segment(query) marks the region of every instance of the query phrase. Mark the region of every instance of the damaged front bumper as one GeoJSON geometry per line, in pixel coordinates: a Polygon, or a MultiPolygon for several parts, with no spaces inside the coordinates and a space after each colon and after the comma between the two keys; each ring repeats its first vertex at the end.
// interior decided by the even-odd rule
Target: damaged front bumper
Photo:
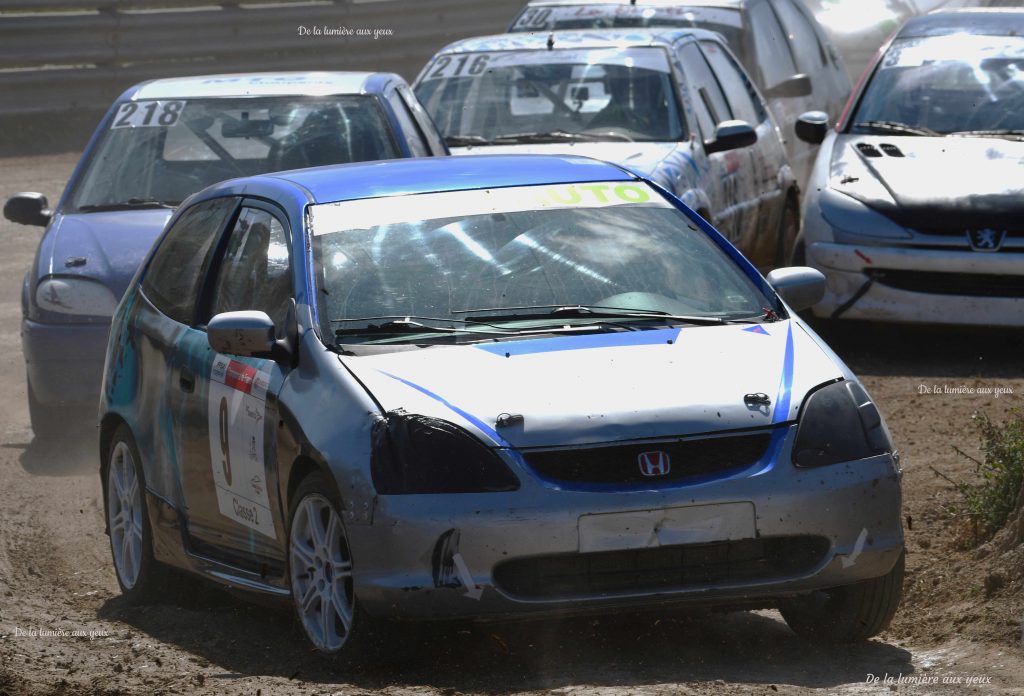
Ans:
{"type": "Polygon", "coordinates": [[[357,598],[370,614],[414,618],[499,617],[535,613],[558,613],[674,603],[733,604],[784,597],[881,576],[890,571],[902,552],[900,473],[897,461],[887,454],[849,463],[806,469],[791,465],[791,448],[797,427],[786,426],[768,464],[737,477],[668,489],[621,491],[577,491],[560,489],[530,474],[516,457],[504,454],[523,482],[520,490],[504,493],[378,496],[370,525],[350,528],[357,598]]]}
{"type": "Polygon", "coordinates": [[[986,252],[842,244],[816,241],[807,246],[807,264],[825,273],[827,284],[825,298],[811,310],[817,317],[934,324],[1024,326],[1024,276],[1019,255],[1012,252],[986,252]]]}

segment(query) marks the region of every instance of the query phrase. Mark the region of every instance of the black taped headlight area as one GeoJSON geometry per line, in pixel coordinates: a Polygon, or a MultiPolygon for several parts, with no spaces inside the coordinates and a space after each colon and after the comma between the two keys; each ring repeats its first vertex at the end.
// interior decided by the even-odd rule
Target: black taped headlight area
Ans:
{"type": "Polygon", "coordinates": [[[878,410],[865,391],[857,382],[840,381],[817,389],[805,401],[799,421],[796,439],[793,450],[793,463],[800,467],[815,467],[857,460],[892,451],[892,445],[878,410]]]}
{"type": "Polygon", "coordinates": [[[374,485],[379,494],[471,493],[513,491],[519,488],[519,481],[499,457],[469,432],[447,421],[401,412],[391,412],[374,427],[371,466],[374,485]]]}

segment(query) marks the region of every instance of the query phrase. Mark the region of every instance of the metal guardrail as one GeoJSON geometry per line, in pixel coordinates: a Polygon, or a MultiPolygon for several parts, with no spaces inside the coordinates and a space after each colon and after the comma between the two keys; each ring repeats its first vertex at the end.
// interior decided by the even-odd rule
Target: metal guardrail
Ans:
{"type": "Polygon", "coordinates": [[[459,37],[502,32],[526,0],[316,0],[312,2],[212,3],[208,0],[14,0],[0,3],[0,117],[52,114],[79,109],[104,109],[129,85],[151,78],[211,73],[313,69],[334,70],[376,70],[396,72],[411,80],[433,52],[459,37]],[[299,27],[353,30],[353,35],[300,35],[299,27]],[[385,30],[376,39],[371,32],[385,30]]]}

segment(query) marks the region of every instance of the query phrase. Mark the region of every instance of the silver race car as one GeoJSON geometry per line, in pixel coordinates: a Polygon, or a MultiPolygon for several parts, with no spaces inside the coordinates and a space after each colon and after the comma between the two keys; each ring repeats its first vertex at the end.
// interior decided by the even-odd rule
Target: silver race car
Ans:
{"type": "Polygon", "coordinates": [[[765,280],[724,238],[676,198],[617,166],[579,157],[485,156],[379,162],[269,174],[217,184],[183,202],[133,281],[113,320],[101,406],[101,472],[115,569],[125,596],[139,602],[160,591],[171,565],[235,588],[289,601],[309,642],[322,653],[350,653],[378,618],[486,618],[689,603],[779,608],[800,634],[839,642],[864,639],[885,628],[899,603],[903,570],[899,460],[877,407],[847,368],[793,312],[819,299],[823,280],[813,269],[777,269],[765,280]]]}

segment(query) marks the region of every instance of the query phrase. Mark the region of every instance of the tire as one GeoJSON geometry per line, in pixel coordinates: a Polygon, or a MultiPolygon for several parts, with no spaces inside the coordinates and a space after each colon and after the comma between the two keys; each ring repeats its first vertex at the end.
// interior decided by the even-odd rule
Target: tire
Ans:
{"type": "Polygon", "coordinates": [[[365,614],[358,609],[354,593],[353,560],[344,524],[340,512],[342,507],[333,487],[321,473],[313,472],[303,479],[292,498],[289,514],[288,553],[288,572],[297,624],[307,642],[317,651],[326,656],[354,657],[360,654],[372,630],[365,614]]]}
{"type": "Polygon", "coordinates": [[[776,267],[783,267],[789,264],[795,257],[797,239],[800,229],[800,214],[798,205],[792,196],[788,196],[785,205],[780,223],[778,235],[778,243],[775,262],[776,267]]]}
{"type": "Polygon", "coordinates": [[[888,626],[896,612],[901,599],[905,567],[905,552],[890,572],[882,577],[815,593],[789,601],[780,607],[782,616],[793,631],[805,639],[835,643],[850,643],[864,641],[876,635],[888,626]]]}
{"type": "Polygon", "coordinates": [[[104,471],[105,479],[104,494],[108,528],[115,571],[123,596],[132,604],[148,603],[167,593],[175,585],[172,570],[154,559],[152,537],[145,497],[145,481],[139,452],[128,426],[121,424],[111,438],[104,471]]]}
{"type": "Polygon", "coordinates": [[[28,404],[30,423],[35,437],[41,439],[66,434],[68,421],[64,412],[58,407],[44,405],[36,395],[30,379],[26,376],[28,404]]]}

